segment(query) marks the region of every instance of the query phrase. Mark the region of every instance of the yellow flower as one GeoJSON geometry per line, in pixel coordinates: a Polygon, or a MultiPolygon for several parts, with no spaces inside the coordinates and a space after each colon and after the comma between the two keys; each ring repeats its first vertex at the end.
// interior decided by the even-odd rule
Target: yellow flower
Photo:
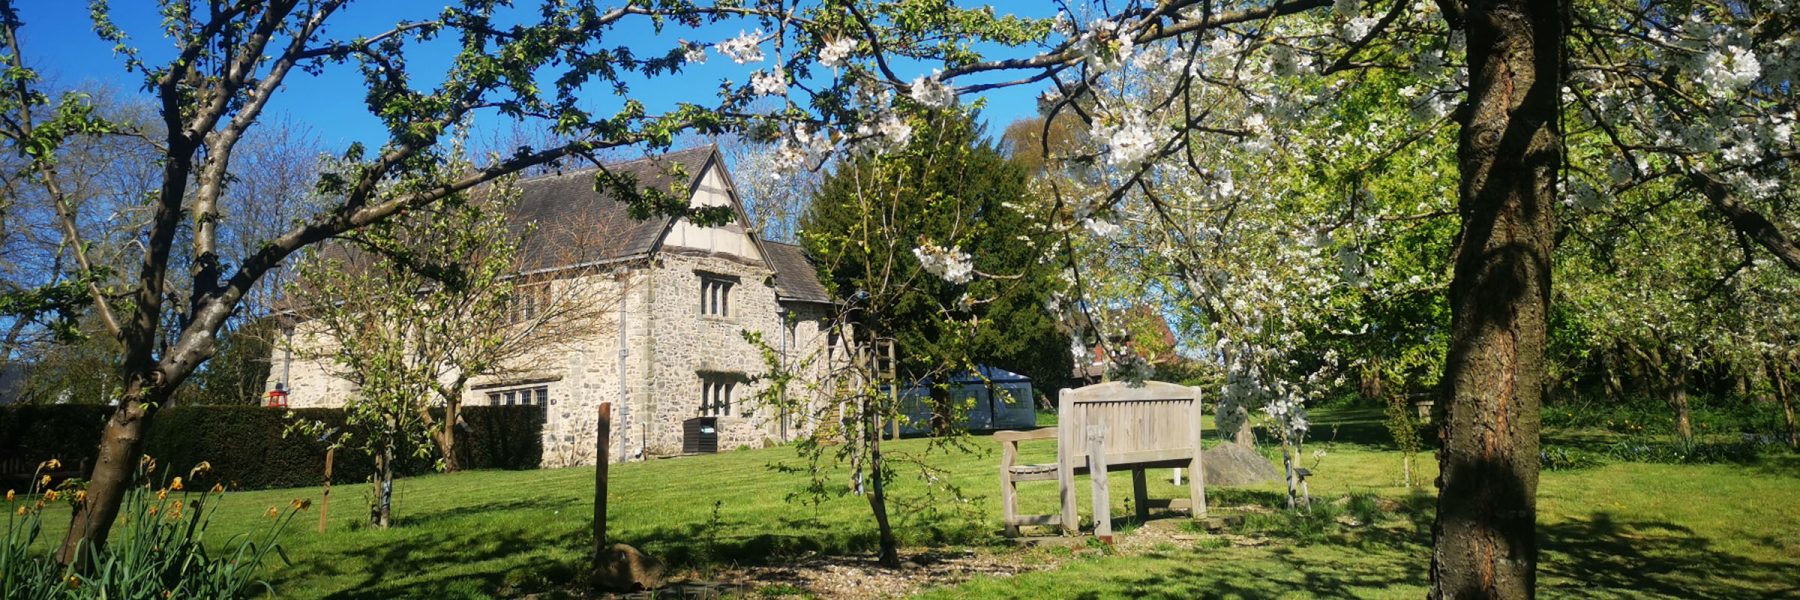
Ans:
{"type": "Polygon", "coordinates": [[[15,497],[15,491],[10,489],[6,492],[6,500],[10,503],[14,501],[15,497]]]}
{"type": "Polygon", "coordinates": [[[182,477],[174,477],[171,486],[171,490],[179,491],[183,489],[182,477]]]}
{"type": "Polygon", "coordinates": [[[158,491],[156,496],[159,501],[166,500],[167,495],[169,490],[163,489],[158,491]]]}
{"type": "Polygon", "coordinates": [[[70,575],[67,580],[67,583],[70,588],[79,588],[81,584],[79,578],[74,575],[70,575]]]}
{"type": "Polygon", "coordinates": [[[80,502],[85,502],[87,492],[84,490],[77,490],[74,496],[74,500],[79,503],[80,502]]]}
{"type": "Polygon", "coordinates": [[[279,516],[279,512],[275,506],[271,506],[266,510],[265,516],[271,519],[275,519],[279,516]]]}
{"type": "Polygon", "coordinates": [[[51,480],[51,475],[43,475],[40,481],[40,487],[48,487],[51,480]]]}
{"type": "Polygon", "coordinates": [[[297,510],[304,510],[309,508],[311,503],[309,499],[294,499],[291,504],[292,507],[297,510]]]}
{"type": "Polygon", "coordinates": [[[224,489],[221,483],[215,483],[215,484],[210,491],[215,494],[223,493],[224,489]]]}
{"type": "Polygon", "coordinates": [[[55,490],[47,490],[44,494],[44,500],[48,502],[54,502],[59,498],[59,493],[55,490]]]}
{"type": "Polygon", "coordinates": [[[147,515],[153,516],[159,513],[161,507],[158,505],[151,505],[147,510],[147,515]]]}
{"type": "Polygon", "coordinates": [[[190,470],[190,478],[203,474],[209,473],[212,467],[208,461],[202,461],[190,470]]]}
{"type": "Polygon", "coordinates": [[[17,514],[20,515],[25,515],[27,512],[27,508],[24,504],[18,507],[17,514]]]}
{"type": "Polygon", "coordinates": [[[40,469],[48,470],[52,470],[60,468],[61,464],[59,460],[53,458],[40,464],[40,469]]]}

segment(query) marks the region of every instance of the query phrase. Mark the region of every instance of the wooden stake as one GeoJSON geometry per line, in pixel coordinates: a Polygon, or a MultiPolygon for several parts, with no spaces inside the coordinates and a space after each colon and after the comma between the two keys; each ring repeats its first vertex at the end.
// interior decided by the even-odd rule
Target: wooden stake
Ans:
{"type": "Polygon", "coordinates": [[[329,509],[329,500],[336,447],[332,447],[327,450],[324,469],[324,486],[321,501],[318,531],[322,533],[326,532],[329,509]]]}
{"type": "Polygon", "coordinates": [[[602,402],[598,408],[598,421],[593,525],[593,569],[595,573],[601,572],[606,557],[607,539],[606,525],[607,514],[608,473],[611,424],[611,402],[602,402]]]}

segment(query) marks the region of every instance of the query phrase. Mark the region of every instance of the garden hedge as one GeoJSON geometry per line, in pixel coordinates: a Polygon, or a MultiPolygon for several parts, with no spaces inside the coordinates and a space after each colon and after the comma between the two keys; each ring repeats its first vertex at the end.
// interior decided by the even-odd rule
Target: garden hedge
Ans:
{"type": "MultiPolygon", "coordinates": [[[[214,478],[240,490],[317,485],[323,481],[325,443],[296,436],[282,437],[291,411],[296,418],[341,425],[345,416],[340,409],[295,409],[290,411],[248,406],[176,406],[157,412],[146,437],[145,453],[179,476],[201,461],[211,463],[214,478]]],[[[112,407],[84,405],[0,406],[0,457],[21,458],[32,464],[53,457],[68,465],[93,464],[98,438],[112,407]]],[[[459,428],[457,447],[462,466],[469,469],[530,469],[538,467],[542,454],[543,409],[530,406],[472,406],[461,409],[466,427],[459,428]]],[[[370,457],[345,449],[334,459],[334,483],[367,481],[373,466],[370,457]]],[[[432,458],[409,460],[400,465],[403,475],[425,474],[435,468],[435,449],[432,458]]],[[[16,485],[23,479],[16,474],[0,472],[0,485],[16,485]]]]}

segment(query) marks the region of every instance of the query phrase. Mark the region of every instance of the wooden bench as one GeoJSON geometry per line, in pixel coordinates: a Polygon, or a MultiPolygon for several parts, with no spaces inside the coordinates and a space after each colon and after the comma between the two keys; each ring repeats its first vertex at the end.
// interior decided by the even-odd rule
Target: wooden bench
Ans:
{"type": "Polygon", "coordinates": [[[1059,427],[1026,432],[997,432],[994,439],[1002,445],[1001,476],[1003,519],[1006,535],[1016,536],[1021,525],[1058,525],[1065,534],[1074,534],[1078,523],[1074,477],[1085,472],[1090,475],[1097,537],[1111,536],[1110,496],[1106,475],[1109,471],[1131,469],[1137,517],[1145,519],[1152,505],[1174,506],[1174,502],[1148,499],[1146,468],[1190,468],[1188,507],[1193,518],[1205,517],[1204,474],[1201,451],[1202,409],[1199,389],[1161,382],[1148,382],[1135,386],[1118,381],[1062,391],[1059,403],[1059,427]],[[1061,509],[1058,515],[1017,515],[1016,483],[1041,480],[1057,480],[1061,509]],[[1050,464],[1017,464],[1019,442],[1057,439],[1057,462],[1050,464]]]}

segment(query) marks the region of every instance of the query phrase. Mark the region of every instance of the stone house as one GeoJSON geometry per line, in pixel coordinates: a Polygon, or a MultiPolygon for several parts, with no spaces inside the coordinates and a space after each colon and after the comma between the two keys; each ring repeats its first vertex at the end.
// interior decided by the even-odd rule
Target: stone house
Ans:
{"type": "MultiPolygon", "coordinates": [[[[626,204],[594,191],[594,169],[522,179],[512,221],[522,237],[521,254],[528,280],[553,290],[575,290],[596,304],[596,325],[566,339],[546,340],[499,374],[474,378],[466,390],[464,406],[524,404],[544,407],[544,466],[593,464],[598,404],[614,403],[611,455],[621,461],[681,454],[686,422],[701,417],[713,418],[719,450],[785,441],[811,426],[808,420],[753,400],[763,385],[752,377],[770,371],[761,349],[744,339],[743,331],[756,332],[789,365],[808,365],[803,377],[823,378],[846,356],[835,321],[838,306],[818,280],[814,266],[797,246],[760,239],[751,227],[717,149],[707,146],[606,166],[610,172],[634,177],[641,187],[689,192],[692,206],[731,206],[735,219],[719,227],[705,227],[671,218],[634,219],[626,204]]],[[[284,382],[291,408],[339,406],[356,389],[328,359],[302,359],[309,353],[277,348],[269,388],[284,382]]],[[[293,349],[331,343],[303,321],[294,328],[293,349]]],[[[821,384],[789,388],[824,389],[821,384]]]]}

